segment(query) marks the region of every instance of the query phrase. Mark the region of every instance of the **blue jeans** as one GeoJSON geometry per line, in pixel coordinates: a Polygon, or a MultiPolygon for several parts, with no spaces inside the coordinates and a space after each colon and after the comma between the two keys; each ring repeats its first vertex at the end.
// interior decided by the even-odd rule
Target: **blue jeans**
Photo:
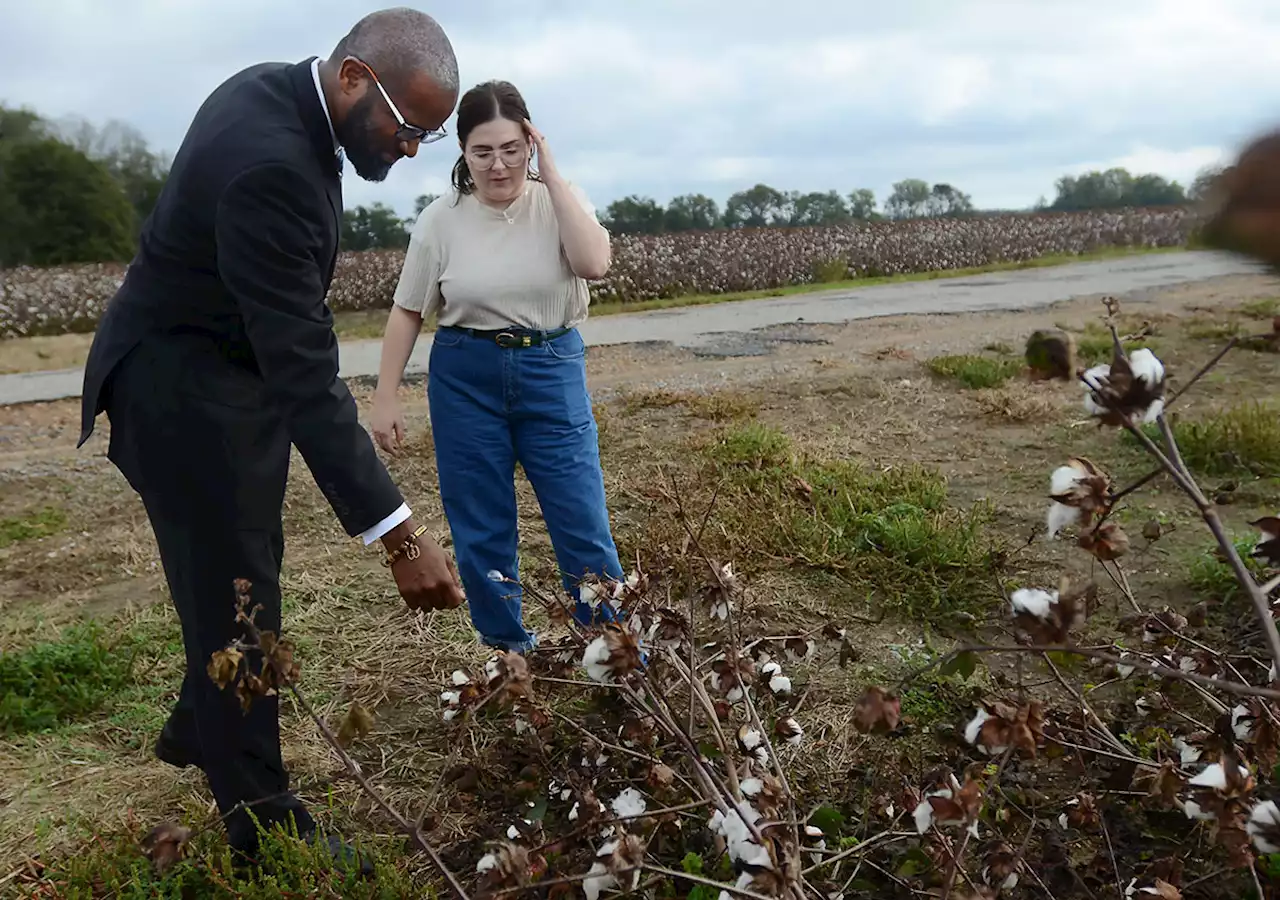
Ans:
{"type": "MultiPolygon", "coordinates": [[[[574,604],[574,617],[584,625],[593,622],[593,610],[580,601],[577,585],[588,573],[620,579],[624,577],[610,527],[598,447],[598,432],[586,383],[585,344],[576,329],[531,347],[505,349],[489,339],[444,327],[436,332],[430,353],[427,391],[441,497],[453,540],[455,556],[474,625],[486,645],[522,652],[536,646],[536,637],[524,628],[520,586],[492,580],[491,571],[518,581],[518,523],[514,476],[518,461],[535,491],[555,552],[564,587],[574,604]]],[[[595,621],[616,619],[606,599],[595,614],[595,621]]]]}

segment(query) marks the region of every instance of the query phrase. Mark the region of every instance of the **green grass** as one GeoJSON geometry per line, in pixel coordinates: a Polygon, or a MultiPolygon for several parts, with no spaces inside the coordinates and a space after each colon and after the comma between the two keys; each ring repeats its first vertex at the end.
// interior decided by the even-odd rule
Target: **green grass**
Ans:
{"type": "Polygon", "coordinates": [[[436,897],[429,885],[414,883],[390,863],[392,853],[375,853],[376,879],[366,880],[325,858],[322,853],[295,839],[274,832],[263,837],[262,868],[253,872],[237,872],[219,828],[197,835],[185,859],[160,876],[140,851],[141,832],[91,839],[82,851],[48,863],[39,883],[45,896],[74,900],[111,897],[115,900],[193,900],[243,898],[247,900],[285,900],[299,897],[368,900],[436,897]]]}
{"type": "MultiPolygon", "coordinates": [[[[1077,357],[1080,364],[1087,366],[1109,363],[1114,358],[1114,340],[1110,332],[1106,327],[1095,322],[1090,322],[1077,337],[1077,357]]],[[[1157,344],[1149,338],[1124,343],[1126,353],[1131,353],[1135,350],[1145,348],[1158,353],[1157,344]]],[[[1121,330],[1121,337],[1126,333],[1121,330]]]]}
{"type": "Polygon", "coordinates": [[[1174,434],[1185,461],[1192,471],[1213,475],[1229,475],[1247,472],[1260,477],[1280,477],[1280,407],[1273,403],[1246,401],[1228,407],[1222,411],[1197,420],[1174,419],[1173,425],[1174,434]]]}
{"type": "Polygon", "coordinates": [[[1232,320],[1223,321],[1211,319],[1192,319],[1185,327],[1186,334],[1190,338],[1199,340],[1226,341],[1244,334],[1246,330],[1241,322],[1232,320]]]}
{"type": "Polygon", "coordinates": [[[1239,307],[1240,313],[1251,318],[1260,319],[1270,319],[1280,314],[1280,298],[1265,298],[1247,302],[1239,307]]]}
{"type": "Polygon", "coordinates": [[[56,641],[41,642],[21,650],[0,654],[0,734],[9,736],[51,729],[96,713],[131,679],[133,659],[127,641],[109,640],[106,630],[96,623],[83,623],[66,628],[56,641]]]}
{"type": "Polygon", "coordinates": [[[50,536],[66,527],[67,518],[66,513],[57,508],[44,508],[24,516],[0,519],[0,550],[17,542],[50,536]]]}
{"type": "MultiPolygon", "coordinates": [[[[839,268],[828,264],[817,267],[816,275],[837,280],[822,280],[776,288],[705,295],[688,295],[625,303],[608,302],[592,303],[590,312],[593,317],[672,309],[729,302],[806,294],[834,290],[849,290],[888,284],[945,279],[1000,272],[1050,267],[1074,263],[1126,258],[1139,255],[1186,251],[1187,247],[1116,247],[1080,254],[1052,254],[1024,261],[995,263],[985,266],[861,278],[836,278],[839,268]]],[[[335,329],[340,337],[346,339],[378,339],[383,336],[387,315],[387,309],[354,312],[344,311],[335,314],[335,329]]]]}
{"type": "MultiPolygon", "coordinates": [[[[1194,556],[1189,563],[1187,571],[1187,583],[1201,598],[1210,602],[1231,599],[1241,595],[1241,586],[1231,566],[1217,556],[1217,545],[1194,556]]],[[[1233,540],[1234,547],[1252,575],[1257,578],[1263,574],[1261,563],[1249,557],[1257,539],[1256,535],[1233,540]]]]}
{"type": "Polygon", "coordinates": [[[949,355],[932,358],[926,362],[927,368],[935,375],[957,381],[965,387],[971,389],[980,389],[998,387],[1018,375],[1024,368],[1022,360],[1015,358],[996,358],[974,355],[949,355]]]}
{"type": "Polygon", "coordinates": [[[874,608],[918,616],[970,611],[991,598],[990,557],[984,531],[990,512],[984,504],[967,511],[949,506],[947,482],[937,473],[919,466],[870,466],[847,460],[814,459],[794,451],[786,434],[767,425],[755,422],[726,430],[704,451],[724,483],[717,514],[730,534],[742,536],[742,550],[773,566],[782,560],[815,574],[834,574],[869,597],[874,608]]]}

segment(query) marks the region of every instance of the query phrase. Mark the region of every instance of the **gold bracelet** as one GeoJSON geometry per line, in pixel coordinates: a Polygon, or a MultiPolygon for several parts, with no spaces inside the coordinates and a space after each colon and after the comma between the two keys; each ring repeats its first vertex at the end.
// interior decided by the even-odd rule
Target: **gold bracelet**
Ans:
{"type": "Polygon", "coordinates": [[[411,560],[417,559],[420,555],[420,548],[416,540],[428,531],[426,525],[420,525],[396,550],[386,556],[382,563],[384,567],[390,567],[402,557],[411,560]]]}

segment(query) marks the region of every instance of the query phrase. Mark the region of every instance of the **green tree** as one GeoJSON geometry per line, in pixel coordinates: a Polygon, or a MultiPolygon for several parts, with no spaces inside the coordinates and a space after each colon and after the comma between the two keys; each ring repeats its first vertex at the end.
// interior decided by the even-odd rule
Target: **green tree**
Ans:
{"type": "Polygon", "coordinates": [[[665,219],[665,209],[651,198],[631,195],[610,203],[605,212],[604,223],[611,232],[617,234],[656,234],[664,231],[665,219]]]}
{"type": "Polygon", "coordinates": [[[406,222],[397,216],[394,210],[381,202],[368,207],[362,206],[344,210],[341,243],[342,249],[348,251],[361,251],[379,249],[403,249],[407,246],[409,238],[406,222]]]}
{"type": "Polygon", "coordinates": [[[869,220],[877,217],[876,210],[876,202],[874,192],[865,188],[859,188],[849,194],[849,210],[851,218],[858,220],[869,220]]]}
{"type": "Polygon", "coordinates": [[[974,208],[971,198],[965,193],[946,183],[934,184],[925,203],[926,214],[933,217],[950,217],[973,214],[974,208]]]}
{"type": "Polygon", "coordinates": [[[1050,208],[1066,211],[1147,206],[1181,205],[1187,202],[1186,192],[1177,181],[1171,182],[1156,174],[1133,175],[1124,168],[1114,167],[1104,171],[1092,171],[1076,176],[1063,176],[1056,181],[1057,196],[1050,208]]]}
{"type": "Polygon", "coordinates": [[[825,226],[845,223],[851,218],[850,211],[843,198],[837,191],[832,190],[825,192],[812,192],[796,196],[792,203],[791,224],[803,226],[825,226]]]}
{"type": "Polygon", "coordinates": [[[758,184],[749,189],[733,194],[727,201],[724,217],[725,224],[729,227],[764,227],[780,218],[789,219],[787,208],[787,197],[780,191],[764,184],[758,184]]]}
{"type": "Polygon", "coordinates": [[[136,213],[136,227],[140,227],[154,207],[167,179],[170,165],[167,155],[153,152],[140,132],[128,124],[112,120],[100,128],[86,121],[77,119],[64,124],[60,132],[67,141],[91,158],[104,164],[121,186],[136,213]]]}
{"type": "Polygon", "coordinates": [[[19,109],[12,109],[0,106],[0,143],[13,143],[21,140],[36,139],[48,136],[46,132],[46,126],[42,119],[33,111],[25,108],[19,109]]]}
{"type": "Polygon", "coordinates": [[[715,200],[702,194],[688,194],[673,198],[667,206],[664,215],[664,226],[666,231],[673,232],[692,230],[709,230],[717,227],[722,223],[719,208],[715,200]]]}
{"type": "Polygon", "coordinates": [[[134,211],[123,190],[104,165],[59,139],[47,137],[7,142],[0,150],[0,196],[7,197],[8,213],[15,216],[14,225],[2,238],[0,265],[28,264],[43,265],[129,260],[135,248],[134,211]]]}
{"type": "Polygon", "coordinates": [[[885,212],[890,218],[899,219],[915,218],[927,215],[931,189],[926,181],[919,179],[905,179],[894,184],[892,193],[885,203],[885,212]]]}

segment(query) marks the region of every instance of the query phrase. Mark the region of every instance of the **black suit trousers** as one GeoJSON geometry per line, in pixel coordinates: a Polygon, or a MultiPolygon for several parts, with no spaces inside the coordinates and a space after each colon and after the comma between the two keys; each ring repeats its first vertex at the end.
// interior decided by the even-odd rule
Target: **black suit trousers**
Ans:
{"type": "Polygon", "coordinates": [[[184,744],[199,748],[200,762],[222,815],[244,802],[254,806],[231,814],[226,821],[229,845],[250,854],[257,848],[255,819],[265,827],[292,819],[300,833],[315,825],[298,799],[289,792],[289,780],[281,758],[277,698],[257,698],[245,714],[233,689],[220,690],[206,672],[210,655],[245,633],[236,622],[234,579],[250,579],[259,628],[281,634],[280,575],[284,544],[281,517],[291,445],[281,419],[265,396],[258,377],[218,356],[211,342],[197,337],[166,336],[146,339],[118,366],[109,384],[105,406],[111,425],[109,457],[142,498],[156,538],[171,595],[182,626],[187,672],[167,729],[184,744]]]}

